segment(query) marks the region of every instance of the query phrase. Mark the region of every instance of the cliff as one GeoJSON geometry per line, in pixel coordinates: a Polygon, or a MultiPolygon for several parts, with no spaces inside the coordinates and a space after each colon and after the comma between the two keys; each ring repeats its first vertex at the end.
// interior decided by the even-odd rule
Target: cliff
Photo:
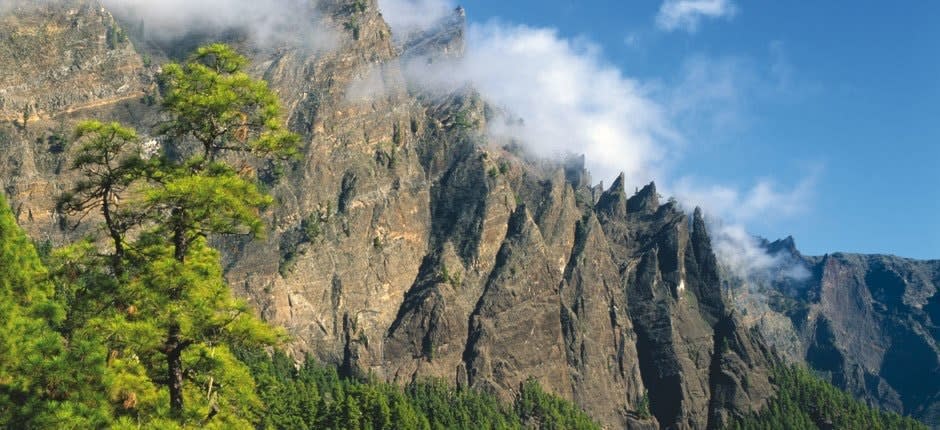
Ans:
{"type": "Polygon", "coordinates": [[[738,290],[738,295],[758,296],[762,300],[738,300],[740,310],[750,314],[743,319],[761,331],[774,347],[792,360],[804,361],[840,387],[871,405],[913,416],[934,427],[940,426],[940,355],[937,323],[940,319],[940,261],[920,261],[885,255],[833,254],[820,257],[802,256],[791,237],[784,240],[766,244],[767,251],[781,256],[785,266],[799,264],[809,269],[809,278],[797,280],[766,280],[738,290]]]}

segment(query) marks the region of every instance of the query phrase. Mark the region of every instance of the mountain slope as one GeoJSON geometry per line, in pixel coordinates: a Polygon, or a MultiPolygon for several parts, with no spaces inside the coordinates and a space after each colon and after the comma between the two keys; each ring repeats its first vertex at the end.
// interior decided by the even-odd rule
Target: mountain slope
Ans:
{"type": "Polygon", "coordinates": [[[940,424],[940,352],[938,348],[940,313],[940,261],[919,261],[884,255],[835,254],[818,257],[803,257],[791,238],[767,244],[768,250],[786,257],[783,261],[798,262],[809,268],[810,276],[807,280],[751,284],[751,292],[768,298],[769,307],[762,310],[747,305],[743,307],[753,318],[767,321],[785,317],[793,324],[772,334],[765,329],[765,335],[784,348],[791,348],[793,358],[802,360],[829,377],[835,385],[878,407],[914,416],[935,427],[940,424]]]}

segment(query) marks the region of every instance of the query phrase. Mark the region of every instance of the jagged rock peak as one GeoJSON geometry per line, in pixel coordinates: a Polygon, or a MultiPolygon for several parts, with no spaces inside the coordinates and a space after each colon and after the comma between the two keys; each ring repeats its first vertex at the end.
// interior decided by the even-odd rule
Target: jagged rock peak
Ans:
{"type": "Polygon", "coordinates": [[[702,232],[707,234],[706,224],[703,211],[700,207],[695,207],[693,214],[692,224],[693,232],[696,233],[702,232]]]}
{"type": "Polygon", "coordinates": [[[768,251],[774,254],[780,252],[784,252],[788,254],[796,256],[800,254],[795,243],[795,240],[792,235],[786,238],[778,240],[768,244],[767,247],[768,251]]]}
{"type": "Polygon", "coordinates": [[[596,205],[598,213],[611,218],[621,218],[626,215],[628,205],[625,190],[625,174],[621,173],[610,188],[602,194],[596,205]]]}
{"type": "Polygon", "coordinates": [[[659,196],[656,187],[655,182],[652,182],[640,190],[632,197],[627,201],[627,209],[629,213],[648,212],[655,212],[660,206],[659,196]]]}
{"type": "Polygon", "coordinates": [[[625,194],[625,175],[622,171],[615,180],[609,190],[610,193],[625,194]]]}

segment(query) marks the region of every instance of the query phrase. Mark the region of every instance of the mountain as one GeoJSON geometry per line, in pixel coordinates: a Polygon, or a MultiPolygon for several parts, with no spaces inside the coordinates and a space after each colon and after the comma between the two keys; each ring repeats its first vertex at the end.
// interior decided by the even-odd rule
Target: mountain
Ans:
{"type": "MultiPolygon", "coordinates": [[[[761,331],[739,312],[735,297],[723,290],[723,274],[701,211],[688,215],[673,201],[663,203],[653,183],[629,196],[623,175],[608,188],[594,187],[582,158],[551,160],[534,157],[516,142],[492,138],[485,133],[496,109],[469,87],[442,96],[409,87],[401,69],[406,58],[460,55],[463,49],[463,10],[432,32],[394,37],[373,0],[322,0],[310,19],[339,36],[332,50],[261,44],[237,29],[220,35],[190,34],[169,42],[149,39],[131,17],[119,20],[95,0],[69,0],[51,4],[19,4],[3,13],[0,34],[0,180],[18,222],[36,242],[59,243],[86,233],[96,222],[90,218],[77,228],[56,209],[55,198],[78,179],[69,171],[71,130],[80,119],[118,120],[137,127],[150,145],[162,143],[145,135],[159,124],[157,72],[163,60],[178,58],[181,48],[220,38],[250,56],[253,74],[266,80],[281,98],[290,128],[303,137],[302,157],[284,168],[235,158],[232,162],[254,172],[275,197],[276,205],[263,214],[269,227],[265,240],[248,241],[237,237],[214,238],[233,290],[251,301],[265,319],[290,331],[292,355],[338,365],[346,376],[366,375],[397,384],[437,377],[458,386],[479,389],[511,402],[531,377],[550,392],[573,401],[610,428],[716,428],[764,407],[775,392],[771,371],[780,363],[761,331]]],[[[807,323],[795,322],[793,332],[808,361],[836,374],[856,361],[828,359],[835,344],[855,322],[837,319],[838,309],[857,309],[828,298],[807,323]]],[[[829,262],[817,269],[831,291],[853,277],[824,277],[829,262]]],[[[870,367],[900,390],[908,377],[870,367]]],[[[911,333],[934,328],[899,317],[897,321],[911,333]]],[[[922,303],[924,316],[938,311],[935,298],[922,303]]],[[[877,337],[879,325],[868,325],[856,336],[877,337]]],[[[807,287],[799,302],[814,306],[807,287]]],[[[932,286],[913,296],[937,296],[932,286]]],[[[883,363],[908,362],[901,354],[883,363]]],[[[883,311],[872,307],[863,319],[883,311]]]]}
{"type": "Polygon", "coordinates": [[[914,416],[935,427],[940,425],[940,354],[938,349],[940,313],[940,261],[920,261],[885,255],[833,254],[820,257],[804,257],[797,249],[792,238],[764,243],[770,253],[783,257],[781,268],[797,264],[810,269],[807,279],[791,280],[771,279],[738,286],[739,294],[756,296],[766,300],[767,307],[755,306],[752,300],[738,300],[741,311],[752,314],[745,318],[792,359],[805,362],[826,376],[837,386],[874,406],[914,416]]]}

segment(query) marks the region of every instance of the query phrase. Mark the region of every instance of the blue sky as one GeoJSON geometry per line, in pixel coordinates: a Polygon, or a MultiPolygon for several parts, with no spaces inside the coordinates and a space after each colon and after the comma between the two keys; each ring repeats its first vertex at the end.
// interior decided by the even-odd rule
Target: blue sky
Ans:
{"type": "MultiPolygon", "coordinates": [[[[662,124],[640,131],[639,137],[650,142],[628,148],[649,156],[639,163],[670,191],[709,207],[728,222],[742,224],[752,233],[771,238],[793,235],[803,252],[815,255],[838,251],[894,254],[917,258],[940,258],[940,144],[940,58],[938,54],[940,2],[908,1],[902,5],[874,1],[836,2],[801,1],[771,2],[717,0],[578,1],[552,0],[463,0],[472,27],[479,29],[469,43],[507,43],[515,39],[492,37],[520,25],[529,30],[553,29],[553,46],[571,50],[574,59],[589,57],[589,70],[615,69],[628,87],[623,93],[660,111],[648,121],[662,124]]],[[[626,162],[624,169],[644,170],[626,162]]],[[[642,109],[613,112],[650,112],[642,109]]]]}

